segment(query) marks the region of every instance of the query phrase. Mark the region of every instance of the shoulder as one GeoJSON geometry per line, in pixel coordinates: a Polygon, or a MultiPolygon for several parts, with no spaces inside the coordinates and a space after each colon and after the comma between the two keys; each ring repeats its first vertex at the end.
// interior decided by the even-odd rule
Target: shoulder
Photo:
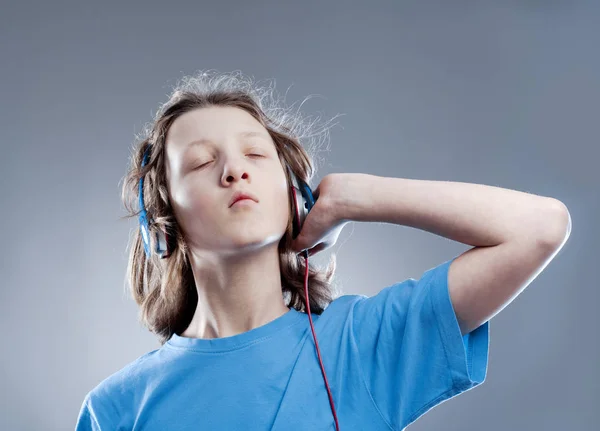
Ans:
{"type": "Polygon", "coordinates": [[[158,350],[154,350],[139,357],[112,374],[105,378],[86,394],[81,407],[76,427],[77,430],[101,429],[121,429],[121,425],[130,430],[130,413],[140,391],[144,391],[148,380],[147,376],[157,363],[156,359],[158,350]]]}
{"type": "Polygon", "coordinates": [[[139,384],[144,382],[158,363],[157,357],[160,350],[157,349],[140,356],[112,374],[106,377],[89,392],[86,397],[91,402],[102,403],[102,400],[109,400],[122,397],[128,397],[135,391],[139,389],[139,384]]]}
{"type": "Polygon", "coordinates": [[[345,294],[347,295],[342,295],[333,300],[329,304],[324,310],[321,316],[324,320],[340,318],[338,317],[342,316],[347,316],[352,309],[358,302],[367,297],[365,295],[357,294],[345,294]]]}
{"type": "Polygon", "coordinates": [[[349,294],[343,295],[333,300],[325,310],[323,314],[329,314],[335,316],[340,314],[345,315],[355,312],[367,307],[372,307],[376,305],[386,303],[393,295],[396,301],[409,303],[417,286],[429,281],[429,274],[427,274],[420,279],[409,278],[405,280],[388,285],[375,292],[370,295],[360,294],[349,294]]]}

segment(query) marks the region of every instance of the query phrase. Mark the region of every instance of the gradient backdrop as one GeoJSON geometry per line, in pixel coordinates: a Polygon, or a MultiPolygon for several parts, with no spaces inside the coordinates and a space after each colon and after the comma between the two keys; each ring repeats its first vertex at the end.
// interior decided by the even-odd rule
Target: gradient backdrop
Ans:
{"type": "MultiPolygon", "coordinates": [[[[326,120],[342,113],[331,133],[331,150],[323,152],[313,187],[330,172],[361,172],[384,176],[482,183],[554,197],[568,205],[573,221],[572,237],[554,261],[516,300],[492,320],[488,377],[483,385],[436,407],[409,428],[413,431],[593,430],[600,421],[600,334],[598,266],[599,218],[598,126],[600,122],[600,4],[589,1],[416,1],[326,2],[308,1],[100,2],[3,1],[0,22],[1,231],[2,242],[0,308],[2,343],[0,386],[0,430],[72,430],[85,394],[103,379],[150,350],[159,348],[155,337],[137,324],[137,306],[124,292],[127,241],[136,220],[121,221],[120,186],[134,136],[164,100],[176,80],[199,69],[239,70],[260,80],[273,78],[289,104],[317,94],[302,107],[303,112],[326,120]]],[[[420,274],[471,247],[423,231],[389,224],[353,223],[346,228],[332,251],[338,255],[337,279],[346,294],[374,294],[391,284],[420,274]]],[[[326,251],[311,261],[322,266],[329,255],[326,251]]]]}

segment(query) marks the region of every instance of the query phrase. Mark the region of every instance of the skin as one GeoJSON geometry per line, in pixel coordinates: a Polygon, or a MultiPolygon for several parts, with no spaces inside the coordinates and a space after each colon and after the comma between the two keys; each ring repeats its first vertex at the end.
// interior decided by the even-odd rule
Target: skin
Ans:
{"type": "Polygon", "coordinates": [[[285,233],[291,213],[288,186],[284,170],[271,137],[263,126],[246,111],[233,107],[206,107],[187,112],[175,120],[168,132],[166,142],[166,170],[168,189],[175,216],[183,232],[190,251],[190,261],[198,294],[198,303],[191,323],[181,336],[206,339],[227,337],[242,333],[264,325],[288,312],[281,289],[278,243],[285,233]],[[236,191],[251,192],[259,202],[246,202],[229,208],[230,199],[236,191]],[[239,137],[240,133],[249,131],[261,133],[254,137],[239,137]],[[209,140],[201,145],[190,145],[193,141],[209,140]]]}

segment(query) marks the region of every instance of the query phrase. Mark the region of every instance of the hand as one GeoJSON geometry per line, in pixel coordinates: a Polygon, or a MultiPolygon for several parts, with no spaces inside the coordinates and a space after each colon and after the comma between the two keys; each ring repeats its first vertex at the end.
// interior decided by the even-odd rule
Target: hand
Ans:
{"type": "Polygon", "coordinates": [[[335,174],[329,174],[323,178],[317,188],[313,191],[313,195],[318,199],[306,218],[299,234],[292,242],[291,249],[299,253],[307,248],[309,252],[309,256],[313,255],[334,245],[338,238],[343,228],[349,221],[340,217],[339,204],[343,198],[341,194],[344,189],[342,183],[335,174]]]}

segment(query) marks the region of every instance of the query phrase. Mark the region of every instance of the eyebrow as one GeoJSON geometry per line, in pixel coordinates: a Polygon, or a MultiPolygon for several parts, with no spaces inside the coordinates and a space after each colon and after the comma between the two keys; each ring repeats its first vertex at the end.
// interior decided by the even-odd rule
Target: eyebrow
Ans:
{"type": "MultiPolygon", "coordinates": [[[[253,131],[246,131],[240,132],[237,136],[241,138],[245,138],[258,137],[265,139],[269,139],[270,136],[265,135],[263,132],[253,131]]],[[[205,145],[203,144],[212,143],[212,141],[208,139],[202,138],[204,139],[195,140],[188,143],[185,147],[186,150],[194,146],[205,145]]]]}

